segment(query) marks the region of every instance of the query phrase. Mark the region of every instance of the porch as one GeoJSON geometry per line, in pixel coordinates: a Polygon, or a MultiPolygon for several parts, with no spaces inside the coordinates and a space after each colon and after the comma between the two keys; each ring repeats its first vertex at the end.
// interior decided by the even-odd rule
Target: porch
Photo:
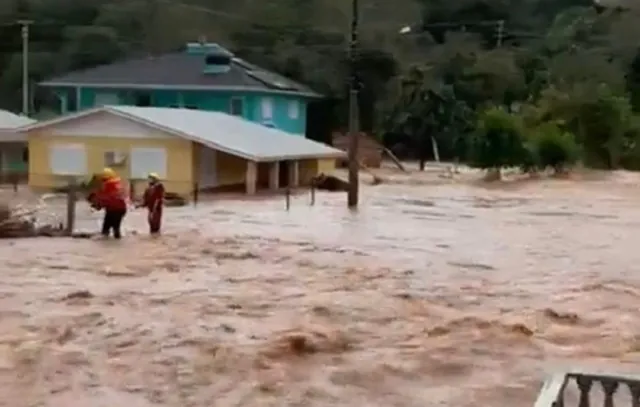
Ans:
{"type": "Polygon", "coordinates": [[[310,185],[313,178],[322,172],[327,173],[335,169],[335,158],[309,158],[267,161],[255,161],[210,148],[197,143],[194,150],[194,177],[199,191],[220,192],[243,192],[249,195],[254,195],[259,192],[272,191],[277,191],[283,188],[294,189],[310,185]]]}

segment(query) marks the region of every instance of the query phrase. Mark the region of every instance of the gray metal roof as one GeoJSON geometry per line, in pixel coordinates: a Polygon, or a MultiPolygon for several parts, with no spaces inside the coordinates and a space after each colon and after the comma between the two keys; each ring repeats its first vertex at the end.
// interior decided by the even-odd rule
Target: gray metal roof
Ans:
{"type": "Polygon", "coordinates": [[[197,90],[243,90],[247,91],[289,93],[301,94],[310,97],[317,97],[321,96],[308,87],[275,73],[265,70],[238,58],[232,58],[229,72],[212,74],[203,73],[204,63],[204,57],[183,52],[177,52],[159,56],[133,59],[73,72],[41,82],[40,86],[79,86],[125,88],[131,89],[142,88],[197,90]]]}
{"type": "Polygon", "coordinates": [[[344,152],[324,144],[307,139],[303,136],[293,135],[277,129],[271,128],[225,113],[189,109],[123,106],[106,106],[38,123],[21,129],[25,132],[35,128],[40,128],[96,113],[105,111],[158,129],[165,132],[197,142],[217,150],[253,161],[264,162],[292,159],[341,158],[345,156],[344,152]]]}

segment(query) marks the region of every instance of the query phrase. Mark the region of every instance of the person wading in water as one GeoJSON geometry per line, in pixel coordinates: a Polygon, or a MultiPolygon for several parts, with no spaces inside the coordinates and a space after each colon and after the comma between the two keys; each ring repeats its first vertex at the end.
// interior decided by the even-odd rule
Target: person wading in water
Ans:
{"type": "Polygon", "coordinates": [[[164,186],[160,181],[158,176],[155,172],[148,175],[149,184],[144,193],[142,203],[140,206],[148,209],[148,219],[150,234],[155,235],[159,234],[161,228],[165,190],[164,186]]]}
{"type": "Polygon", "coordinates": [[[101,175],[101,184],[99,189],[91,195],[92,206],[96,209],[104,209],[105,212],[103,220],[101,234],[105,237],[109,237],[111,231],[113,231],[113,235],[115,239],[121,239],[121,225],[127,211],[127,203],[120,179],[114,171],[109,168],[105,168],[101,175]]]}

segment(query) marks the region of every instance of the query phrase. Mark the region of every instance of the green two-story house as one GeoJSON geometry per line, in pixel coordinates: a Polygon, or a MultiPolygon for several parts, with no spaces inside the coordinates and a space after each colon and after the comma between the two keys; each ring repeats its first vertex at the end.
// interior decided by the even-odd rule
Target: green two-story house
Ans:
{"type": "Polygon", "coordinates": [[[61,114],[106,105],[126,105],[185,108],[225,112],[297,135],[305,136],[307,103],[321,96],[307,87],[280,75],[258,67],[239,58],[216,43],[188,43],[184,51],[159,56],[134,59],[74,72],[42,82],[39,86],[50,88],[59,99],[61,114]]]}

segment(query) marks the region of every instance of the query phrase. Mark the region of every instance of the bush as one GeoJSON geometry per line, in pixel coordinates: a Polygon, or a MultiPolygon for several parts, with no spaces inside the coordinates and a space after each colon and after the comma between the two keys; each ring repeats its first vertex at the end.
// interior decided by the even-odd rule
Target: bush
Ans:
{"type": "Polygon", "coordinates": [[[519,117],[513,115],[500,108],[491,108],[482,113],[479,117],[476,133],[471,137],[470,150],[470,165],[478,168],[498,170],[504,167],[519,167],[530,156],[525,146],[524,128],[519,117]]]}
{"type": "Polygon", "coordinates": [[[523,172],[533,174],[538,172],[540,166],[539,163],[539,159],[537,151],[535,142],[530,140],[524,144],[524,153],[521,162],[519,166],[523,172]]]}
{"type": "Polygon", "coordinates": [[[630,103],[627,97],[617,95],[608,88],[604,86],[598,89],[598,93],[594,100],[581,101],[577,109],[580,132],[575,133],[580,137],[579,141],[583,147],[585,153],[583,158],[586,165],[594,168],[613,169],[619,167],[621,157],[624,153],[625,135],[631,123],[632,111],[630,103]]]}
{"type": "Polygon", "coordinates": [[[634,116],[629,120],[629,124],[624,134],[624,144],[620,162],[620,166],[625,169],[633,171],[640,171],[640,117],[634,116]]]}
{"type": "Polygon", "coordinates": [[[552,168],[557,173],[563,172],[570,166],[576,163],[580,155],[580,150],[573,134],[569,132],[561,130],[556,124],[551,123],[547,123],[536,129],[533,133],[531,144],[535,158],[540,169],[552,168]]]}

